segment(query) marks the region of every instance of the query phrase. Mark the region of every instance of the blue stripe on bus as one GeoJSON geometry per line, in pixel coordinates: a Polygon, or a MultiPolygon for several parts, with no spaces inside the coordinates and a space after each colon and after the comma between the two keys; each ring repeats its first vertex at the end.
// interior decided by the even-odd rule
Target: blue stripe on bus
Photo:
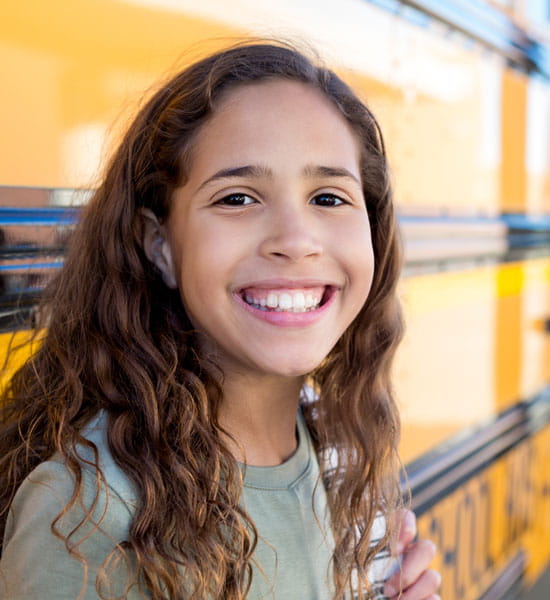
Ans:
{"type": "Polygon", "coordinates": [[[64,263],[61,261],[57,262],[28,263],[15,265],[0,265],[0,272],[13,271],[21,271],[25,272],[30,270],[39,269],[45,269],[58,268],[62,267],[64,263]]]}
{"type": "Polygon", "coordinates": [[[504,223],[511,229],[518,230],[522,230],[542,232],[550,232],[550,215],[538,215],[516,214],[504,214],[501,218],[504,223]]]}
{"type": "Polygon", "coordinates": [[[46,226],[71,225],[76,223],[78,219],[79,210],[74,208],[60,207],[18,208],[20,207],[0,207],[0,226],[11,226],[15,225],[34,226],[46,226]]]}

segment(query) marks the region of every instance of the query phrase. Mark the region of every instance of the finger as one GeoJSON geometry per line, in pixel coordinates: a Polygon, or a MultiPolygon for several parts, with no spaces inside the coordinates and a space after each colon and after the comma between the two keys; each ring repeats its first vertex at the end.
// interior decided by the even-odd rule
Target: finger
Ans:
{"type": "Polygon", "coordinates": [[[417,534],[416,517],[414,513],[409,509],[403,508],[397,513],[397,521],[398,535],[394,546],[392,544],[392,552],[395,554],[401,554],[409,544],[413,541],[417,534]]]}
{"type": "Polygon", "coordinates": [[[404,554],[401,568],[398,572],[388,579],[385,585],[385,594],[391,597],[396,594],[400,590],[404,590],[413,584],[422,576],[435,556],[436,550],[435,544],[429,540],[420,540],[408,545],[404,554]]]}
{"type": "Polygon", "coordinates": [[[441,582],[441,576],[439,572],[430,569],[423,572],[419,578],[401,594],[396,594],[392,597],[402,600],[434,600],[439,599],[437,592],[439,589],[441,582]]]}

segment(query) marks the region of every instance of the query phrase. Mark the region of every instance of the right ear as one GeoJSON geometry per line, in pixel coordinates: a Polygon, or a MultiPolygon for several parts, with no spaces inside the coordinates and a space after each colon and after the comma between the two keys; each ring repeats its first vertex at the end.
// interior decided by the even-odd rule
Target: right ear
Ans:
{"type": "Polygon", "coordinates": [[[177,281],[174,266],[171,248],[169,242],[166,229],[158,220],[157,216],[149,209],[141,207],[140,212],[142,219],[143,226],[142,231],[142,242],[143,248],[147,257],[160,271],[164,282],[170,289],[177,289],[177,281]]]}

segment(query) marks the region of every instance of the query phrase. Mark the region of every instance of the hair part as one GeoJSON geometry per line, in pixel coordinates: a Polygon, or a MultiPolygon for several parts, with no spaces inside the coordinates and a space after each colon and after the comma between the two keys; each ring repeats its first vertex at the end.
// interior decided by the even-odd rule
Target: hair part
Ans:
{"type": "MultiPolygon", "coordinates": [[[[76,490],[65,511],[75,504],[82,487],[82,468],[77,445],[90,445],[81,434],[82,427],[101,409],[109,411],[107,438],[114,459],[132,481],[140,498],[126,545],[135,555],[135,580],[143,583],[154,600],[183,597],[178,585],[184,572],[187,598],[244,599],[251,582],[251,563],[257,535],[253,522],[239,504],[243,481],[237,464],[224,442],[217,414],[223,395],[221,370],[201,351],[177,290],[169,289],[143,252],[141,209],[150,209],[161,221],[169,215],[172,193],[189,175],[194,138],[216,109],[221,97],[237,87],[280,78],[309,84],[333,102],[360,140],[363,191],[372,231],[376,273],[365,306],[311,379],[320,398],[303,409],[321,458],[329,447],[337,456],[333,471],[321,460],[321,471],[325,478],[335,544],[333,557],[334,597],[340,599],[353,588],[352,573],[356,572],[359,591],[369,594],[367,570],[376,552],[387,542],[390,532],[372,548],[369,533],[379,510],[391,520],[400,497],[397,475],[399,422],[390,382],[390,365],[403,328],[395,292],[400,270],[400,253],[382,134],[371,112],[333,71],[318,65],[286,43],[248,41],[194,63],[167,82],[138,113],[109,164],[103,180],[83,214],[71,241],[64,268],[44,292],[42,314],[47,315],[47,331],[38,349],[12,379],[3,396],[0,437],[1,540],[8,509],[21,482],[37,465],[58,453],[75,476],[76,490]]],[[[71,554],[79,553],[69,534],[63,538],[71,554]]],[[[103,478],[96,459],[99,490],[103,478]]]]}

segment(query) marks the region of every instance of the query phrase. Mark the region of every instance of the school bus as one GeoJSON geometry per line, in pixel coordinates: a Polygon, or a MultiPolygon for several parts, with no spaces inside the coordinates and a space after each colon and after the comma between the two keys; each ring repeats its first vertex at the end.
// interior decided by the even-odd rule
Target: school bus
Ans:
{"type": "Polygon", "coordinates": [[[408,330],[395,366],[395,381],[403,419],[402,454],[406,468],[402,486],[410,488],[421,535],[433,539],[440,547],[435,566],[443,573],[442,596],[445,600],[512,599],[542,576],[550,557],[550,13],[547,1],[405,0],[368,0],[272,2],[268,0],[92,0],[3,0],[0,6],[0,280],[0,347],[3,351],[27,336],[25,330],[11,336],[32,315],[44,284],[62,263],[65,242],[114,144],[139,104],[162,78],[205,53],[246,36],[278,37],[313,47],[364,96],[381,122],[389,151],[406,259],[401,291],[408,330]]]}

